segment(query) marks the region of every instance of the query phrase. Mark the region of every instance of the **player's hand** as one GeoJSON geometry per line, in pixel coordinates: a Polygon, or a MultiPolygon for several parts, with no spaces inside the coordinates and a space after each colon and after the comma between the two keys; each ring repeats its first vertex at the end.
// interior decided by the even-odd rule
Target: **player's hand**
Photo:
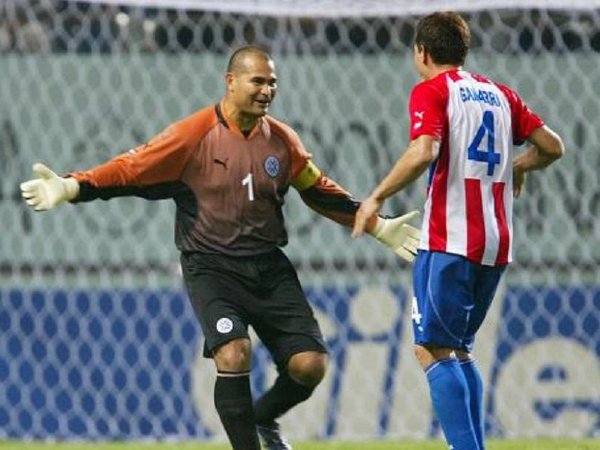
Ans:
{"type": "Polygon", "coordinates": [[[355,220],[351,236],[353,238],[357,238],[362,235],[365,230],[367,226],[368,220],[372,217],[377,215],[384,202],[373,197],[369,197],[362,201],[360,206],[355,215],[355,220]]]}
{"type": "Polygon", "coordinates": [[[513,169],[513,198],[519,198],[523,190],[525,183],[526,175],[524,171],[520,170],[513,169]]]}
{"type": "Polygon", "coordinates": [[[419,216],[420,212],[415,210],[401,216],[390,218],[382,218],[380,217],[377,224],[371,233],[375,239],[389,247],[399,256],[410,263],[414,261],[416,255],[421,234],[420,230],[407,223],[419,216]]]}
{"type": "Polygon", "coordinates": [[[33,164],[33,171],[38,178],[21,183],[20,187],[24,200],[36,211],[43,211],[51,209],[66,201],[74,199],[79,193],[79,183],[73,178],[64,178],[59,176],[45,165],[40,163],[33,164]]]}

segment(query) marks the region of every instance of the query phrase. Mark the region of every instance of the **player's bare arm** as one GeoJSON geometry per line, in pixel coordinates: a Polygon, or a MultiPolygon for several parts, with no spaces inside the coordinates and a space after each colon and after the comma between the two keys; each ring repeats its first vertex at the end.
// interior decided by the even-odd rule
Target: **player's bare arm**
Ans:
{"type": "Polygon", "coordinates": [[[558,159],[564,154],[564,145],[560,136],[545,125],[534,130],[528,138],[529,142],[534,144],[524,152],[515,157],[513,161],[513,193],[515,198],[519,198],[524,186],[526,173],[532,171],[545,168],[558,159]]]}
{"type": "Polygon", "coordinates": [[[359,237],[365,230],[368,218],[379,212],[385,200],[392,195],[396,193],[417,179],[438,156],[439,152],[439,141],[431,135],[421,135],[412,141],[395,165],[386,176],[367,198],[362,202],[361,206],[357,212],[352,234],[354,238],[359,237]]]}

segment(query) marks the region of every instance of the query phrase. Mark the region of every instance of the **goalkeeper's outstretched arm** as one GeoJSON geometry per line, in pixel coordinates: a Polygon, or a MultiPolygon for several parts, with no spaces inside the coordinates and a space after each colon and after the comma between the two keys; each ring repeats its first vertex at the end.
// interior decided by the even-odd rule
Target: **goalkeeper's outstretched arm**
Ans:
{"type": "Polygon", "coordinates": [[[99,199],[107,200],[111,198],[125,196],[136,196],[152,200],[171,198],[181,190],[182,186],[179,177],[194,147],[190,142],[194,137],[190,130],[202,129],[193,120],[187,119],[172,125],[147,142],[131,150],[118,155],[102,164],[83,172],[73,172],[62,178],[42,163],[34,163],[33,170],[37,178],[21,183],[22,195],[26,202],[37,211],[46,211],[66,202],[84,202],[99,199]]]}
{"type": "MultiPolygon", "coordinates": [[[[321,172],[309,159],[306,165],[293,182],[294,187],[298,190],[304,202],[312,209],[322,215],[350,228],[354,223],[356,214],[361,204],[353,198],[351,194],[321,172]]],[[[382,217],[375,213],[366,219],[365,223],[366,231],[384,245],[390,248],[399,256],[409,262],[413,261],[416,254],[421,231],[408,223],[420,215],[418,211],[413,211],[402,216],[396,217],[382,217]]]]}

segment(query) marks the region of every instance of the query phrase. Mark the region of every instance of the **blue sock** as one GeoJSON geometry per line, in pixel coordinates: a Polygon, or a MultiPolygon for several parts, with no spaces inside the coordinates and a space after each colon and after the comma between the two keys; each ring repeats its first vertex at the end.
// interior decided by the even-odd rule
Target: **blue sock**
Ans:
{"type": "Polygon", "coordinates": [[[455,450],[480,450],[472,423],[470,408],[470,396],[467,382],[457,360],[453,359],[445,359],[437,361],[426,369],[426,374],[430,389],[430,393],[434,409],[448,443],[455,450]]]}
{"type": "Polygon", "coordinates": [[[460,366],[466,379],[470,395],[470,409],[473,425],[479,446],[481,450],[484,450],[484,426],[483,393],[483,381],[479,370],[474,360],[460,361],[460,366]]]}

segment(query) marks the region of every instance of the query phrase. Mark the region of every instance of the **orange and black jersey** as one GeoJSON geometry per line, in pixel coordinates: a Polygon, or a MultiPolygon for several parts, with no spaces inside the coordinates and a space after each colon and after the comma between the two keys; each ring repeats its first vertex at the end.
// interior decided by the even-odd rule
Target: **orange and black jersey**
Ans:
{"type": "Polygon", "coordinates": [[[359,205],[348,192],[322,174],[314,165],[298,136],[290,127],[268,116],[262,117],[250,134],[245,136],[226,115],[221,103],[203,109],[171,126],[145,144],[120,155],[99,166],[87,171],[70,173],[80,184],[80,192],[76,202],[132,195],[150,199],[173,198],[177,205],[176,220],[176,243],[179,250],[208,252],[242,256],[263,253],[288,243],[282,211],[285,196],[291,184],[298,190],[304,202],[319,213],[347,226],[352,226],[355,213],[359,205]]]}

